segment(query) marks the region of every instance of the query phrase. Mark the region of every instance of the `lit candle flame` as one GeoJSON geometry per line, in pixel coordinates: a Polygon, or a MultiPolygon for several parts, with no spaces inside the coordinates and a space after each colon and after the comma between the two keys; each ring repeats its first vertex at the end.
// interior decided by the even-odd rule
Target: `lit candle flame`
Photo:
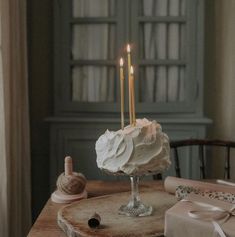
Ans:
{"type": "Polygon", "coordinates": [[[120,58],[120,67],[123,67],[124,63],[124,62],[123,58],[120,58]]]}
{"type": "Polygon", "coordinates": [[[127,52],[130,53],[131,51],[130,46],[131,45],[127,44],[127,52]]]}
{"type": "Polygon", "coordinates": [[[130,74],[133,75],[134,73],[134,69],[132,65],[130,68],[130,74]]]}

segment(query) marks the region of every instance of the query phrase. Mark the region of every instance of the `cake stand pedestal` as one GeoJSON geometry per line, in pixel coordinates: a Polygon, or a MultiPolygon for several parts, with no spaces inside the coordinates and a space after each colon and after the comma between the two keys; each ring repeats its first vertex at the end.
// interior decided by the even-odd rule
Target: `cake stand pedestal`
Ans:
{"type": "Polygon", "coordinates": [[[153,210],[152,206],[148,205],[145,204],[141,202],[139,194],[139,183],[140,177],[138,176],[130,176],[131,184],[131,197],[127,205],[122,205],[119,209],[119,214],[130,216],[147,216],[151,215],[153,210]]]}

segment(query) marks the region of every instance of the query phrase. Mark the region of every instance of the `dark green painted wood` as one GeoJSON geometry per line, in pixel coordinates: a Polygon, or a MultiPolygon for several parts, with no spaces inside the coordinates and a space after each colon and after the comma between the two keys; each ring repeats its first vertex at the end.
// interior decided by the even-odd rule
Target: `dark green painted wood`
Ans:
{"type": "Polygon", "coordinates": [[[205,46],[204,48],[205,42],[205,1],[198,1],[197,3],[198,7],[197,14],[198,15],[197,20],[198,31],[196,41],[198,50],[196,52],[197,56],[196,65],[197,65],[196,70],[196,77],[198,81],[197,94],[198,105],[197,112],[199,116],[203,116],[204,108],[204,86],[206,78],[204,76],[205,62],[204,58],[205,52],[205,46]]]}
{"type": "Polygon", "coordinates": [[[35,0],[27,0],[27,35],[28,57],[29,108],[30,116],[31,162],[31,177],[27,177],[31,180],[32,202],[32,218],[34,222],[48,199],[50,194],[49,189],[49,185],[50,169],[49,165],[50,161],[49,130],[49,124],[44,121],[45,118],[53,114],[53,82],[52,78],[53,72],[53,58],[52,54],[53,34],[53,20],[52,16],[53,10],[53,2],[50,0],[43,0],[39,1],[35,0]]]}
{"type": "Polygon", "coordinates": [[[164,22],[171,23],[185,23],[186,21],[186,17],[178,16],[138,16],[138,19],[137,17],[138,22],[143,22],[160,23],[166,23],[164,22]]]}
{"type": "Polygon", "coordinates": [[[92,24],[96,24],[111,23],[115,23],[117,22],[117,18],[115,17],[79,17],[77,18],[71,18],[70,23],[75,24],[86,24],[84,23],[89,24],[89,23],[92,24]]]}
{"type": "Polygon", "coordinates": [[[154,59],[156,60],[143,59],[145,60],[141,59],[143,60],[139,59],[137,59],[135,60],[140,63],[138,64],[141,66],[157,66],[161,65],[165,66],[163,65],[171,66],[175,65],[180,66],[184,66],[186,65],[186,61],[184,60],[169,60],[171,59],[166,60],[154,59]]]}
{"type": "Polygon", "coordinates": [[[80,66],[88,66],[92,65],[101,66],[115,66],[117,65],[117,61],[113,60],[70,60],[70,65],[73,66],[79,65],[80,66]]]}
{"type": "MultiPolygon", "coordinates": [[[[120,123],[120,118],[116,116],[114,117],[109,116],[107,117],[106,115],[100,114],[96,117],[95,115],[91,116],[88,114],[84,114],[83,116],[79,116],[59,117],[47,117],[46,121],[53,124],[62,123],[71,123],[69,124],[76,123],[81,123],[79,124],[88,123],[93,123],[98,124],[102,123],[113,124],[117,123],[116,124],[120,123]]],[[[145,114],[141,114],[141,118],[145,117],[153,120],[153,119],[157,120],[160,124],[164,123],[165,124],[172,125],[170,124],[179,125],[184,125],[191,126],[191,127],[199,125],[200,126],[207,125],[207,126],[211,124],[212,122],[211,120],[207,118],[183,117],[174,118],[166,117],[162,117],[151,114],[150,118],[149,115],[145,114]]],[[[128,121],[125,122],[128,123],[128,121]]]]}

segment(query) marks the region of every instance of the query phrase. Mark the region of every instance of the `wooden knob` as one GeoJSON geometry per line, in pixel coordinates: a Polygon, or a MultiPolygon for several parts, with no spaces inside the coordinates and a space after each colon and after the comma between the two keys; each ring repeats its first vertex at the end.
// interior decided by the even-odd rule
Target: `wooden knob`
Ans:
{"type": "Polygon", "coordinates": [[[69,156],[65,157],[64,169],[65,171],[65,176],[68,176],[73,174],[73,167],[72,158],[69,156]]]}

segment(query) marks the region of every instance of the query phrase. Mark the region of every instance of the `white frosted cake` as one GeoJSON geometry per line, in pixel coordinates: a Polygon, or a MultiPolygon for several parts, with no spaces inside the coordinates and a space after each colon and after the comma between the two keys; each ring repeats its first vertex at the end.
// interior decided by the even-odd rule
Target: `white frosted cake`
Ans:
{"type": "Polygon", "coordinates": [[[123,129],[124,130],[112,131],[107,130],[104,134],[100,136],[96,143],[97,164],[100,169],[113,173],[124,173],[128,175],[141,175],[149,173],[160,173],[166,170],[171,165],[170,156],[169,138],[164,132],[163,134],[160,124],[155,121],[150,121],[144,118],[145,119],[136,119],[136,126],[128,126],[123,129]]]}

